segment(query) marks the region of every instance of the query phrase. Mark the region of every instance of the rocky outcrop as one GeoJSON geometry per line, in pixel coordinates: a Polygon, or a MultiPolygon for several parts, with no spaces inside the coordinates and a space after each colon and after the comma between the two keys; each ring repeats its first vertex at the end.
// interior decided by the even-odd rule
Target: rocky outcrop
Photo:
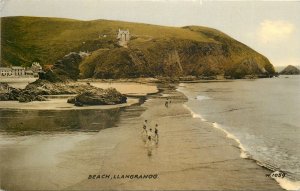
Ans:
{"type": "Polygon", "coordinates": [[[8,86],[7,84],[1,83],[0,86],[2,90],[3,90],[2,87],[5,87],[5,90],[6,91],[1,91],[0,96],[0,101],[16,101],[22,102],[41,101],[46,101],[46,98],[36,92],[28,90],[29,89],[19,89],[8,86]]]}
{"type": "Polygon", "coordinates": [[[98,89],[89,90],[82,93],[73,98],[68,99],[68,103],[76,104],[75,105],[75,106],[92,105],[113,105],[117,104],[126,103],[127,98],[119,92],[114,88],[103,89],[97,88],[98,89]]]}
{"type": "Polygon", "coordinates": [[[64,82],[70,80],[77,80],[80,72],[79,69],[79,64],[82,60],[80,55],[78,53],[72,52],[63,57],[62,59],[57,61],[53,66],[53,67],[44,73],[39,73],[39,78],[45,80],[52,82],[64,82]]]}
{"type": "Polygon", "coordinates": [[[285,75],[300,75],[300,71],[297,67],[290,65],[289,65],[278,74],[285,75]]]}
{"type": "Polygon", "coordinates": [[[46,98],[42,95],[51,95],[74,94],[78,94],[77,96],[68,100],[68,103],[72,103],[76,106],[91,105],[113,105],[117,104],[126,103],[127,98],[122,94],[113,88],[103,89],[92,86],[90,84],[76,83],[52,83],[46,80],[38,80],[30,84],[24,89],[19,89],[10,87],[5,83],[0,83],[0,101],[17,101],[21,102],[42,101],[46,101],[46,98]]]}
{"type": "Polygon", "coordinates": [[[61,82],[53,83],[46,80],[40,80],[40,79],[28,85],[27,85],[25,89],[29,90],[36,93],[36,94],[43,95],[53,95],[72,94],[77,94],[86,91],[94,89],[98,89],[97,88],[88,84],[72,82],[61,82]]]}
{"type": "MultiPolygon", "coordinates": [[[[192,75],[198,77],[203,76],[208,77],[220,75],[221,76],[229,76],[229,78],[244,78],[248,75],[263,76],[270,76],[274,75],[275,71],[268,59],[245,46],[237,42],[226,39],[219,43],[199,42],[191,40],[171,39],[159,39],[161,40],[146,42],[141,46],[135,48],[133,44],[129,49],[121,48],[117,48],[106,50],[96,51],[92,53],[93,56],[83,60],[80,65],[81,75],[82,78],[124,78],[147,77],[157,77],[161,76],[174,78],[192,75]]],[[[218,36],[214,38],[219,40],[218,36]]]]}

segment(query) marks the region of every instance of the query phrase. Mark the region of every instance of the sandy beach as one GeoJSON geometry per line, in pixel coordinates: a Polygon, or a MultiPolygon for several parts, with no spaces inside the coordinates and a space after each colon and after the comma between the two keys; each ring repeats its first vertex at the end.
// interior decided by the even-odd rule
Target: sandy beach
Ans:
{"type": "Polygon", "coordinates": [[[66,98],[56,98],[54,99],[50,99],[47,101],[39,102],[41,101],[34,101],[26,103],[20,103],[16,101],[5,101],[1,102],[0,108],[5,109],[13,109],[34,110],[76,110],[105,109],[111,109],[121,107],[131,106],[130,105],[138,103],[140,101],[137,99],[131,98],[127,99],[127,103],[115,105],[100,105],[90,106],[78,107],[68,103],[66,98]]]}
{"type": "MultiPolygon", "coordinates": [[[[189,110],[184,107],[185,98],[183,94],[176,91],[166,89],[163,93],[149,96],[145,103],[139,107],[144,109],[141,115],[131,116],[121,116],[119,122],[112,128],[107,128],[95,133],[75,133],[51,135],[53,134],[19,137],[5,137],[0,145],[1,161],[1,188],[7,190],[147,190],[282,190],[274,180],[265,176],[271,172],[262,168],[253,161],[241,158],[238,144],[231,139],[226,138],[225,133],[212,127],[212,124],[193,118],[189,110]],[[159,143],[152,148],[152,155],[148,156],[148,150],[141,138],[142,124],[146,118],[149,122],[149,126],[153,128],[157,123],[159,131],[159,143]],[[152,175],[157,178],[121,178],[123,175],[152,175]],[[164,104],[167,96],[173,101],[167,109],[164,104]],[[97,177],[101,177],[94,179],[88,177],[97,177]]],[[[130,113],[130,106],[127,112],[130,113]]]]}
{"type": "MultiPolygon", "coordinates": [[[[108,82],[101,82],[93,81],[89,83],[91,84],[91,85],[96,87],[105,89],[111,87],[115,88],[120,92],[123,94],[131,96],[144,96],[148,94],[153,94],[158,92],[158,90],[155,84],[151,84],[147,83],[148,84],[143,83],[131,82],[112,82],[106,83],[108,82]]],[[[84,82],[79,82],[82,83],[86,83],[84,82]]]]}

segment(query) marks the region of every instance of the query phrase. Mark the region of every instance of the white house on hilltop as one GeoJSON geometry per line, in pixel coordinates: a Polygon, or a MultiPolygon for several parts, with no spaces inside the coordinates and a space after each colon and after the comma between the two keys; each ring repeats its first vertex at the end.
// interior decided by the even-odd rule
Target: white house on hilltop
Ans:
{"type": "Polygon", "coordinates": [[[130,33],[128,29],[127,30],[123,30],[119,29],[118,33],[117,38],[119,41],[119,45],[122,46],[127,47],[127,45],[130,39],[130,33]]]}

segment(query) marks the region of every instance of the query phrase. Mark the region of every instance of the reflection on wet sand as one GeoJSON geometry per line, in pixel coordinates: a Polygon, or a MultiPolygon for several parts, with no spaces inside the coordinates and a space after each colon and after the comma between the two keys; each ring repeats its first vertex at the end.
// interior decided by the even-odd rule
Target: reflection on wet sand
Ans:
{"type": "Polygon", "coordinates": [[[51,131],[63,131],[68,130],[75,131],[73,130],[86,131],[97,131],[106,128],[111,127],[119,121],[120,113],[125,108],[113,108],[115,109],[101,110],[65,110],[67,111],[51,110],[12,110],[0,109],[0,116],[1,131],[12,132],[18,132],[51,131]]]}

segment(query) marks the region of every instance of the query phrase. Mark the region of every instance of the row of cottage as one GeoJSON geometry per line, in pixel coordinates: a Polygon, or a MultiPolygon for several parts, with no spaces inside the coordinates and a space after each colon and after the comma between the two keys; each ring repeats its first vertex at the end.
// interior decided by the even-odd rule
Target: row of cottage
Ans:
{"type": "Polygon", "coordinates": [[[4,67],[0,67],[0,77],[4,77],[25,76],[33,76],[38,77],[38,72],[42,71],[42,68],[39,63],[35,62],[34,62],[31,67],[27,68],[19,66],[4,67]]]}

